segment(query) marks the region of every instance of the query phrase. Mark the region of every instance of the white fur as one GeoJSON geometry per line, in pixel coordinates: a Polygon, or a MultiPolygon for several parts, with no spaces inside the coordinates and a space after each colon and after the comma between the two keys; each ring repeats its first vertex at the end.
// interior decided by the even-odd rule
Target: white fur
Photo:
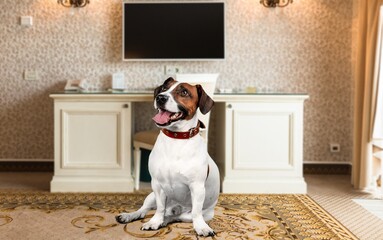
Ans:
{"type": "MultiPolygon", "coordinates": [[[[149,169],[152,179],[151,183],[153,192],[147,196],[142,207],[138,211],[131,213],[122,213],[116,217],[117,221],[121,223],[127,223],[137,219],[143,218],[149,210],[156,209],[154,216],[146,223],[142,225],[142,230],[155,230],[170,223],[175,221],[192,222],[194,228],[198,235],[207,236],[211,236],[215,234],[213,230],[205,223],[214,217],[214,208],[218,200],[220,179],[218,169],[215,163],[208,154],[206,144],[202,137],[198,135],[186,140],[175,139],[168,137],[161,132],[149,157],[149,169]],[[209,165],[209,175],[207,175],[208,170],[209,165]]],[[[180,120],[171,124],[166,128],[173,131],[187,131],[191,128],[195,127],[198,123],[197,114],[190,120],[180,120]]],[[[174,112],[178,111],[177,104],[171,93],[178,83],[176,83],[168,90],[162,94],[166,94],[170,97],[165,107],[170,111],[174,112]]]]}

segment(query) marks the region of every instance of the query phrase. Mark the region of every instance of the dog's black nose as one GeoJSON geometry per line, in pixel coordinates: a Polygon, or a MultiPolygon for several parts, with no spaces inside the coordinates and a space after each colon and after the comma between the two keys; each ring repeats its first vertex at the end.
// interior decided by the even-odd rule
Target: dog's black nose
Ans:
{"type": "Polygon", "coordinates": [[[169,97],[166,95],[159,94],[158,96],[157,94],[156,100],[157,104],[161,106],[162,105],[166,103],[169,97]]]}

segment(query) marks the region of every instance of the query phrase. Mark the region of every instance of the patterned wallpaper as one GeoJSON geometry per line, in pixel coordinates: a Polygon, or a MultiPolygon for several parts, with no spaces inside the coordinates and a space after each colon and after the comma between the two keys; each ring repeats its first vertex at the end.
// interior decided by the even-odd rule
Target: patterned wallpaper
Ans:
{"type": "MultiPolygon", "coordinates": [[[[164,65],[182,66],[183,72],[197,73],[208,72],[220,72],[218,87],[233,88],[242,88],[253,86],[260,90],[267,89],[271,91],[309,93],[310,99],[305,103],[304,159],[309,162],[351,162],[352,142],[352,47],[353,43],[352,39],[356,17],[353,11],[353,0],[298,0],[288,7],[281,9],[267,9],[260,5],[258,0],[226,0],[226,61],[204,62],[121,62],[121,25],[122,13],[121,0],[91,0],[89,5],[70,16],[69,10],[57,4],[57,0],[0,0],[0,9],[7,9],[0,12],[0,87],[1,91],[0,106],[0,159],[53,159],[53,101],[48,96],[50,92],[63,89],[66,80],[85,78],[97,87],[106,88],[110,86],[110,75],[115,72],[124,72],[127,85],[132,88],[154,87],[164,80],[164,65]],[[39,74],[39,81],[23,81],[24,69],[36,69],[39,74]],[[20,16],[32,15],[34,22],[33,28],[20,27],[20,16]],[[329,142],[341,143],[341,152],[333,155],[329,151],[329,142]]],[[[137,130],[153,127],[150,120],[151,104],[142,104],[136,111],[139,118],[136,125],[137,130]]]]}

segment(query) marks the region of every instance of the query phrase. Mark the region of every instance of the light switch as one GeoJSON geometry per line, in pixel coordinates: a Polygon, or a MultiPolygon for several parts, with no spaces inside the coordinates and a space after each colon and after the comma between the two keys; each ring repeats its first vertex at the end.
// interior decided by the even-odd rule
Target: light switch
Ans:
{"type": "Polygon", "coordinates": [[[33,24],[33,20],[32,16],[21,16],[21,26],[27,27],[31,27],[33,24]]]}

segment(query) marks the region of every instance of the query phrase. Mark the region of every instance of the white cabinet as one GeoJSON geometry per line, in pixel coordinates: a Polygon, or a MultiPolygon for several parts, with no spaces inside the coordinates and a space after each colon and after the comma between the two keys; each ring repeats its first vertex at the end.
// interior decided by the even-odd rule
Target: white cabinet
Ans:
{"type": "Polygon", "coordinates": [[[224,131],[218,131],[217,156],[223,180],[221,189],[225,193],[306,193],[306,185],[303,176],[303,103],[307,96],[287,95],[283,96],[260,95],[249,98],[228,100],[224,103],[217,106],[221,126],[224,131]]]}
{"type": "Polygon", "coordinates": [[[54,176],[51,182],[51,192],[129,192],[133,191],[133,182],[131,174],[131,104],[123,100],[96,101],[86,100],[73,96],[70,98],[55,98],[54,107],[55,143],[54,176]]]}
{"type": "MultiPolygon", "coordinates": [[[[303,177],[303,109],[304,101],[309,96],[302,94],[217,94],[213,96],[216,103],[214,109],[217,115],[215,122],[211,124],[215,130],[211,144],[215,144],[215,160],[219,167],[222,180],[222,189],[224,193],[306,193],[306,184],[303,177]]],[[[136,102],[153,102],[153,94],[130,93],[126,94],[79,94],[58,93],[50,95],[54,100],[54,140],[55,144],[54,175],[51,184],[51,192],[132,192],[134,187],[131,171],[132,147],[131,143],[132,129],[132,104],[136,102]]]]}

